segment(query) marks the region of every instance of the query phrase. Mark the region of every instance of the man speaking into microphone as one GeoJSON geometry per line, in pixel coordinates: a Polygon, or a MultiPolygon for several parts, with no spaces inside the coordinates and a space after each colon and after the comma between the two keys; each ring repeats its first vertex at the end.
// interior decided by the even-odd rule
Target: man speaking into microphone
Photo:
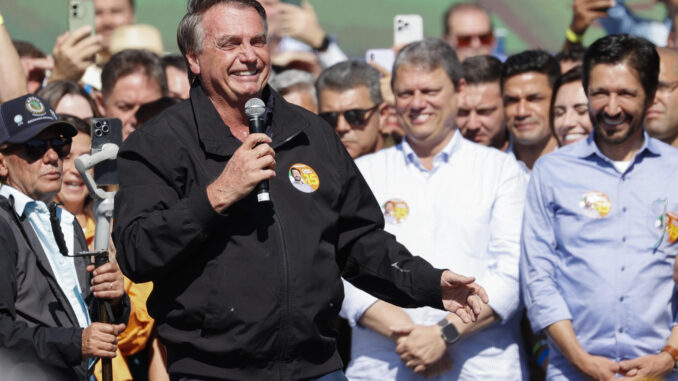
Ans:
{"type": "Polygon", "coordinates": [[[341,277],[381,299],[404,307],[431,306],[452,311],[467,321],[473,320],[487,304],[486,292],[470,278],[434,268],[419,257],[414,257],[383,229],[384,220],[379,205],[332,128],[315,115],[288,103],[266,84],[271,70],[267,40],[266,14],[255,0],[191,0],[178,29],[178,44],[197,78],[192,87],[190,99],[170,108],[127,139],[118,155],[120,189],[116,197],[114,236],[120,268],[135,282],[154,281],[154,289],[147,306],[158,325],[158,335],[167,348],[168,369],[172,380],[345,380],[331,321],[341,307],[343,296],[341,277]],[[264,133],[250,133],[245,104],[251,98],[262,98],[264,133]],[[270,202],[258,202],[256,186],[268,179],[270,202]],[[309,186],[302,191],[292,184],[299,179],[309,186]]]}

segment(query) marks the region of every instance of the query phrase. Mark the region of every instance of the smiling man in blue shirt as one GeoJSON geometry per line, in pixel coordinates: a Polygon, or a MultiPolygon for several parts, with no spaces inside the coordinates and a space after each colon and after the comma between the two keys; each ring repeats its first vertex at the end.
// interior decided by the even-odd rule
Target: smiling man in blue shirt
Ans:
{"type": "Polygon", "coordinates": [[[678,150],[650,137],[643,128],[643,117],[653,98],[657,84],[659,59],[653,45],[646,40],[626,35],[613,35],[598,40],[588,50],[584,60],[584,87],[589,98],[589,108],[594,130],[588,138],[543,157],[536,163],[528,189],[524,219],[521,259],[521,283],[529,318],[535,331],[545,330],[549,337],[550,355],[547,380],[590,378],[604,380],[622,376],[655,376],[677,379],[672,372],[678,352],[675,306],[677,301],[672,280],[673,265],[678,245],[678,224],[674,218],[678,212],[678,150]]]}

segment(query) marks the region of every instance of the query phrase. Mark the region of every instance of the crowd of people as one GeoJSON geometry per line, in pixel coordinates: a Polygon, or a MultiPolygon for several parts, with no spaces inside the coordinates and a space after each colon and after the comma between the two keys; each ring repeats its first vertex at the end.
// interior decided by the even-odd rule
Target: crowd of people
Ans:
{"type": "Polygon", "coordinates": [[[573,0],[572,24],[564,31],[562,51],[550,52],[536,47],[507,56],[497,54],[491,10],[473,2],[454,2],[443,16],[443,35],[393,47],[395,60],[391,68],[345,56],[338,40],[323,29],[309,1],[293,5],[279,0],[188,0],[187,12],[176,27],[180,54],[166,54],[157,28],[136,22],[134,0],[94,0],[96,23],[58,36],[50,55],[26,41],[13,40],[0,15],[0,371],[7,380],[110,380],[99,359],[112,359],[113,380],[514,380],[678,379],[678,270],[675,259],[678,249],[678,102],[678,0],[662,0],[667,16],[662,22],[640,18],[620,0],[573,0]],[[110,234],[97,228],[97,205],[74,160],[91,151],[94,118],[119,118],[123,143],[118,151],[114,214],[107,263],[96,268],[89,258],[71,255],[94,249],[95,238],[110,234]],[[609,34],[585,47],[582,38],[592,23],[599,22],[609,34]],[[110,321],[102,322],[98,302],[107,301],[110,321]],[[250,99],[260,98],[262,111],[252,116],[250,99]],[[270,198],[257,198],[257,190],[265,181],[270,198]],[[253,122],[262,124],[264,133],[251,130],[253,122]]]}

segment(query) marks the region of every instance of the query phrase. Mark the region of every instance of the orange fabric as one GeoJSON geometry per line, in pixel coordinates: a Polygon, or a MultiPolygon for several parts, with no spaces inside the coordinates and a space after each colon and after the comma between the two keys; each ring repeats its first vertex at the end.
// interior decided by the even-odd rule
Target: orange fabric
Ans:
{"type": "MultiPolygon", "coordinates": [[[[114,381],[129,381],[133,380],[125,359],[126,356],[132,355],[145,348],[152,333],[154,321],[148,313],[146,306],[146,302],[153,288],[152,282],[137,284],[124,277],[124,288],[130,299],[131,305],[131,311],[129,321],[125,330],[118,335],[118,348],[117,355],[112,361],[114,381]]],[[[95,367],[95,375],[97,380],[101,380],[101,363],[99,360],[95,367]]]]}
{"type": "Polygon", "coordinates": [[[88,247],[92,247],[93,242],[95,233],[95,223],[93,219],[88,215],[87,216],[86,215],[87,219],[86,225],[83,229],[86,240],[88,247]]]}

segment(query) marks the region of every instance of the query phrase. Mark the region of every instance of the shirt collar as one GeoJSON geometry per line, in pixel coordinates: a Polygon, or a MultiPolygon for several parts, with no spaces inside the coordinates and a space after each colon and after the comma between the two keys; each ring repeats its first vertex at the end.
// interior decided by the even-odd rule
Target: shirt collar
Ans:
{"type": "Polygon", "coordinates": [[[0,196],[3,196],[8,199],[11,197],[13,198],[13,206],[17,215],[22,216],[27,205],[32,202],[36,201],[32,199],[16,189],[3,183],[0,187],[0,196]]]}
{"type": "MultiPolygon", "coordinates": [[[[595,131],[592,131],[586,139],[582,143],[573,143],[573,151],[575,155],[581,158],[585,158],[594,154],[605,160],[609,161],[611,160],[600,151],[595,141],[594,137],[595,131]]],[[[645,151],[647,151],[651,154],[656,155],[660,155],[656,142],[648,135],[647,131],[643,128],[643,144],[636,154],[637,157],[645,151]]]]}
{"type": "MultiPolygon", "coordinates": [[[[455,152],[459,150],[462,143],[461,141],[463,138],[457,129],[455,129],[451,139],[435,157],[434,160],[434,168],[440,161],[447,163],[455,152]]],[[[420,160],[409,144],[406,138],[401,142],[402,151],[407,161],[412,163],[419,164],[420,160]]]]}

